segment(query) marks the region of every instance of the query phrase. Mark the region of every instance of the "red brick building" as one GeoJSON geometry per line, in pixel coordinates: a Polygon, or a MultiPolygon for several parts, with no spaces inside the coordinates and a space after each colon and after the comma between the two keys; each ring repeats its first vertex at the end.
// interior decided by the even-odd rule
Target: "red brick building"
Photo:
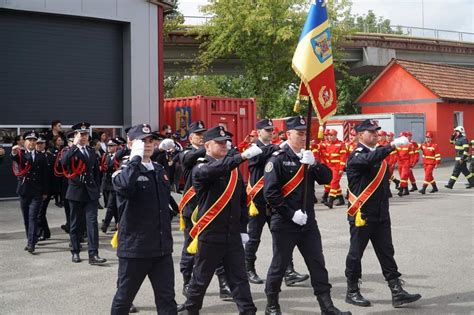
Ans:
{"type": "Polygon", "coordinates": [[[361,108],[363,114],[380,113],[424,113],[426,118],[426,130],[434,133],[434,142],[439,144],[442,157],[454,157],[454,148],[448,141],[455,127],[459,125],[464,126],[468,139],[472,139],[474,135],[474,69],[461,67],[393,59],[359,97],[356,102],[361,108]]]}

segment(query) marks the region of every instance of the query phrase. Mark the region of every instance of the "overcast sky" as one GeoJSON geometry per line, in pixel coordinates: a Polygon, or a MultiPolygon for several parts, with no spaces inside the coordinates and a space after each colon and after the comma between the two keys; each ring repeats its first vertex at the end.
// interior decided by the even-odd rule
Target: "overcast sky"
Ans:
{"type": "MultiPolygon", "coordinates": [[[[355,14],[365,14],[369,10],[373,10],[375,14],[391,20],[393,25],[400,25],[418,27],[422,27],[423,23],[422,14],[422,6],[424,9],[424,27],[474,33],[474,0],[399,0],[395,1],[381,0],[353,0],[352,11],[355,14]]],[[[185,15],[203,15],[199,11],[199,6],[207,3],[207,0],[179,0],[179,7],[181,12],[185,15]]]]}

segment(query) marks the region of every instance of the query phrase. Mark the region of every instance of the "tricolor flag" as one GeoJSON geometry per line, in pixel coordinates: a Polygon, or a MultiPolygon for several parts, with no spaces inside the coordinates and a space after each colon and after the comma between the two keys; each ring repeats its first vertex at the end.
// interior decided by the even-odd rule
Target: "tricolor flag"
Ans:
{"type": "Polygon", "coordinates": [[[333,63],[331,39],[327,15],[327,11],[324,0],[316,0],[311,7],[292,60],[292,67],[301,80],[300,88],[298,97],[310,96],[313,106],[318,116],[320,123],[324,123],[327,119],[335,113],[337,108],[336,101],[335,76],[333,63]]]}

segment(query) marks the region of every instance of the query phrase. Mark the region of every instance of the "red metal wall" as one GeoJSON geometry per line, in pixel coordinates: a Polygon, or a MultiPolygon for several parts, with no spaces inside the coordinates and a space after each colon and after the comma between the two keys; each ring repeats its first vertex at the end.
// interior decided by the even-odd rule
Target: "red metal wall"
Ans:
{"type": "MultiPolygon", "coordinates": [[[[234,98],[203,96],[194,96],[190,97],[174,98],[164,100],[164,114],[160,124],[169,123],[174,131],[179,131],[183,142],[187,142],[187,129],[190,123],[197,120],[203,120],[207,128],[213,127],[219,124],[225,126],[228,131],[234,134],[233,142],[236,146],[244,140],[245,136],[249,134],[252,129],[255,129],[256,119],[256,104],[255,99],[251,98],[244,99],[234,98]]],[[[247,178],[248,170],[247,163],[244,163],[240,168],[245,178],[247,178]]]]}

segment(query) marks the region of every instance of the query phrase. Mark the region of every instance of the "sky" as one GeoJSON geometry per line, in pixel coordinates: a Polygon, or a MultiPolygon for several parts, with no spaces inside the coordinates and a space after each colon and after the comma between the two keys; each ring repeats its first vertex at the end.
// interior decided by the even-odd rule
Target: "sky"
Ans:
{"type": "MultiPolygon", "coordinates": [[[[433,28],[438,29],[474,33],[474,0],[398,0],[394,1],[384,0],[352,0],[352,14],[366,14],[369,10],[373,10],[375,14],[391,20],[391,25],[399,25],[417,27],[433,28]]],[[[199,10],[199,6],[207,3],[207,0],[179,0],[179,10],[186,16],[200,16],[203,14],[199,10]]]]}

